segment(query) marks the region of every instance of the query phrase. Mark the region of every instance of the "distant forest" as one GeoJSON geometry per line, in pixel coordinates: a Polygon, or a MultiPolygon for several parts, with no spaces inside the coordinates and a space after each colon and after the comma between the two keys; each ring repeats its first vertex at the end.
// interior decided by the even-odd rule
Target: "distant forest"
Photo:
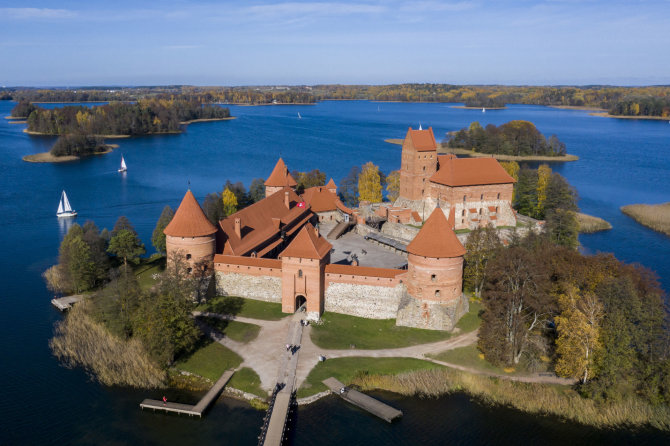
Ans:
{"type": "Polygon", "coordinates": [[[176,86],[124,88],[91,88],[71,90],[11,89],[0,90],[2,97],[33,102],[132,101],[173,95],[180,98],[206,103],[257,104],[286,104],[313,103],[319,100],[354,99],[380,101],[464,103],[469,106],[484,107],[500,107],[506,104],[524,104],[554,106],[581,106],[602,108],[615,115],[670,117],[670,86],[626,87],[602,86],[584,86],[580,87],[562,86],[469,86],[445,84],[395,84],[378,86],[364,85],[324,85],[306,86],[210,87],[176,86]]]}
{"type": "MultiPolygon", "coordinates": [[[[180,131],[180,122],[198,119],[213,119],[226,118],[230,116],[229,109],[213,105],[203,105],[195,100],[175,99],[143,99],[133,103],[115,102],[105,105],[92,107],[80,106],[70,106],[54,109],[45,109],[38,106],[34,108],[27,119],[29,131],[55,135],[73,134],[84,135],[139,135],[180,131]]],[[[26,106],[21,101],[16,107],[21,108],[26,106]]]]}
{"type": "Polygon", "coordinates": [[[566,146],[554,134],[547,139],[539,132],[533,123],[521,120],[516,120],[497,126],[490,124],[484,128],[478,122],[474,122],[467,128],[462,129],[452,135],[447,144],[451,148],[462,148],[488,154],[501,154],[519,156],[562,156],[566,154],[566,146]]]}
{"type": "Polygon", "coordinates": [[[51,149],[50,153],[55,156],[66,156],[70,155],[75,156],[83,156],[106,152],[107,148],[102,138],[82,135],[63,135],[58,137],[56,142],[51,149]]]}

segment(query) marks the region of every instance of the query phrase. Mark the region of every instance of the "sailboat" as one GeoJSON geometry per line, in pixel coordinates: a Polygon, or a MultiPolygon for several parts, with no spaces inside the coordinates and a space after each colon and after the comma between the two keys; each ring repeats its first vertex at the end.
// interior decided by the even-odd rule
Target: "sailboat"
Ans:
{"type": "Polygon", "coordinates": [[[57,217],[61,218],[62,217],[73,217],[77,215],[77,212],[72,209],[66,194],[64,190],[63,190],[59,204],[57,212],[57,217]]]}
{"type": "Polygon", "coordinates": [[[298,113],[298,119],[301,119],[301,116],[299,112],[298,113]]]}
{"type": "Polygon", "coordinates": [[[482,113],[485,113],[486,111],[486,109],[484,108],[482,108],[482,113]]]}
{"type": "Polygon", "coordinates": [[[125,172],[127,171],[127,167],[124,159],[122,155],[121,161],[121,165],[119,169],[118,168],[118,172],[125,172]]]}

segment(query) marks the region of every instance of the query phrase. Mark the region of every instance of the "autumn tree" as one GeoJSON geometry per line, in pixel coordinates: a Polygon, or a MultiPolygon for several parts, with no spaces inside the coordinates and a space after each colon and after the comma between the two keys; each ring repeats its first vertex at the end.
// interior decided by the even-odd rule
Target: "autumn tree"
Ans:
{"type": "Polygon", "coordinates": [[[485,281],[486,275],[486,267],[488,262],[494,255],[497,249],[502,245],[495,229],[487,225],[485,228],[478,227],[469,234],[465,245],[466,253],[464,257],[465,264],[463,277],[466,287],[474,292],[475,296],[481,297],[482,287],[485,281]]]}
{"type": "Polygon", "coordinates": [[[547,190],[552,174],[552,170],[547,164],[543,164],[538,167],[537,174],[537,206],[536,215],[540,218],[544,218],[545,212],[545,203],[547,195],[547,190]]]}
{"type": "Polygon", "coordinates": [[[486,271],[486,283],[482,296],[482,305],[484,309],[479,337],[479,348],[494,364],[518,364],[524,354],[538,354],[533,348],[542,348],[542,334],[554,308],[553,302],[548,291],[548,279],[543,262],[533,256],[529,250],[521,246],[513,246],[498,251],[492,260],[488,263],[486,271]]]}
{"type": "Polygon", "coordinates": [[[297,183],[297,190],[301,193],[305,190],[312,187],[325,185],[326,178],[326,174],[318,169],[315,169],[307,172],[303,172],[295,171],[291,173],[297,183]]]}
{"type": "MultiPolygon", "coordinates": [[[[501,161],[500,164],[511,177],[518,183],[520,166],[516,161],[501,161]]],[[[516,193],[516,185],[513,190],[513,194],[512,199],[513,203],[515,201],[516,193]]]]}
{"type": "Polygon", "coordinates": [[[225,217],[237,212],[238,204],[237,198],[233,192],[228,188],[227,188],[222,192],[223,213],[225,217]]]}
{"type": "Polygon", "coordinates": [[[230,180],[227,180],[222,190],[229,189],[234,194],[237,201],[236,209],[241,209],[247,206],[252,203],[252,201],[243,183],[239,181],[233,184],[230,180]]]}
{"type": "Polygon", "coordinates": [[[387,184],[386,186],[387,196],[392,203],[398,199],[400,190],[400,170],[395,170],[390,173],[387,177],[387,184]]]}
{"type": "Polygon", "coordinates": [[[595,360],[601,349],[600,336],[600,328],[603,316],[603,306],[595,294],[591,292],[580,292],[575,286],[570,286],[565,294],[561,294],[558,299],[558,303],[560,314],[554,318],[558,334],[556,342],[556,352],[558,356],[556,367],[556,373],[560,376],[579,379],[582,384],[595,377],[595,360]]]}
{"type": "Polygon", "coordinates": [[[165,206],[162,211],[157,222],[152,234],[152,244],[158,253],[165,255],[166,253],[166,237],[163,231],[171,221],[175,214],[173,210],[170,206],[165,206]]]}
{"type": "Polygon", "coordinates": [[[363,167],[358,179],[358,185],[359,199],[362,201],[367,201],[373,203],[378,203],[382,201],[382,191],[381,180],[378,166],[375,165],[371,162],[367,162],[363,167]]]}
{"type": "Polygon", "coordinates": [[[128,261],[135,263],[146,251],[144,245],[136,234],[127,229],[123,229],[119,231],[111,238],[108,249],[109,253],[123,259],[124,266],[128,267],[128,261]]]}

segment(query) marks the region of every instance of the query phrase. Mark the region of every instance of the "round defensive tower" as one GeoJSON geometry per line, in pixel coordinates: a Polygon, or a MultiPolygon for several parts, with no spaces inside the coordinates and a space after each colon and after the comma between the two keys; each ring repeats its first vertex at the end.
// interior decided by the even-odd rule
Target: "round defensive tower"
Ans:
{"type": "Polygon", "coordinates": [[[456,236],[441,208],[436,208],[412,242],[407,246],[408,256],[408,269],[405,281],[407,291],[406,296],[402,299],[398,313],[397,324],[422,328],[445,330],[451,330],[462,315],[468,311],[468,302],[462,292],[463,260],[465,249],[456,236]]]}
{"type": "Polygon", "coordinates": [[[207,218],[191,191],[188,190],[183,199],[173,218],[164,230],[166,237],[166,247],[168,262],[176,255],[182,255],[189,264],[189,273],[197,261],[205,259],[212,261],[215,254],[216,244],[215,236],[217,229],[207,218]]]}

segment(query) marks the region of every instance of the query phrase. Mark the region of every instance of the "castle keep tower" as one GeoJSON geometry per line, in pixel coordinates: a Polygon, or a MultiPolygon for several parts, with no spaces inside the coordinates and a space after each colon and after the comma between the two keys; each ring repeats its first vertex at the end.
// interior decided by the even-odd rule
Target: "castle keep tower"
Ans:
{"type": "Polygon", "coordinates": [[[318,320],[324,309],[324,268],[330,261],[330,252],[332,245],[323,237],[319,235],[317,231],[311,224],[307,223],[289,245],[280,255],[282,263],[282,311],[286,313],[292,313],[298,310],[301,305],[306,304],[307,319],[318,320]]]}
{"type": "Polygon", "coordinates": [[[285,187],[289,187],[293,190],[297,185],[297,181],[293,178],[283,160],[280,157],[271,174],[265,182],[265,194],[266,198],[275,193],[281,190],[285,187]]]}
{"type": "Polygon", "coordinates": [[[468,311],[468,301],[462,292],[463,257],[466,251],[456,236],[442,209],[438,207],[432,213],[412,242],[407,246],[408,256],[408,270],[405,281],[407,292],[401,300],[396,321],[397,325],[440,330],[451,330],[462,315],[468,311]]]}
{"type": "Polygon", "coordinates": [[[188,264],[188,272],[190,273],[197,262],[204,259],[212,261],[215,253],[215,236],[217,229],[207,218],[191,191],[188,189],[172,220],[163,231],[166,236],[166,248],[168,261],[174,258],[175,254],[183,255],[188,264]]]}
{"type": "Polygon", "coordinates": [[[400,188],[399,197],[408,200],[420,200],[429,195],[430,191],[430,178],[437,170],[437,144],[431,127],[427,130],[413,130],[410,126],[404,140],[402,148],[401,166],[400,173],[400,188]]]}

